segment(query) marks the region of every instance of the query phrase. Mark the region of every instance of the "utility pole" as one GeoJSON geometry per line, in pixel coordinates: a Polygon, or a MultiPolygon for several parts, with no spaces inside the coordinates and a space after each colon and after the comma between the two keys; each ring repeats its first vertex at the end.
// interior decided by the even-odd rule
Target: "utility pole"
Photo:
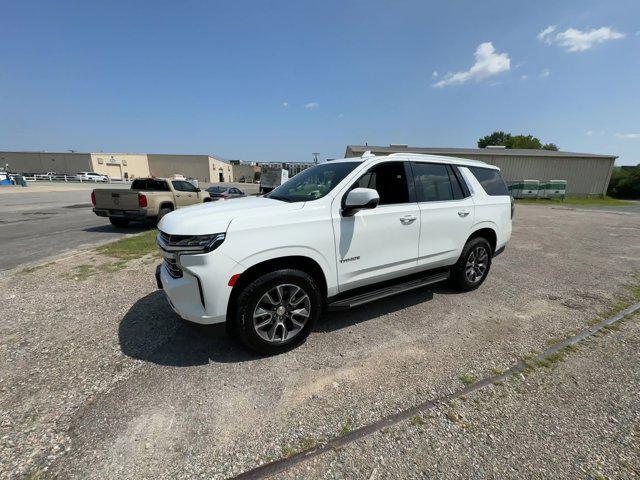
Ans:
{"type": "Polygon", "coordinates": [[[318,157],[320,154],[319,152],[315,152],[311,154],[314,156],[314,163],[317,164],[318,164],[318,157]]]}

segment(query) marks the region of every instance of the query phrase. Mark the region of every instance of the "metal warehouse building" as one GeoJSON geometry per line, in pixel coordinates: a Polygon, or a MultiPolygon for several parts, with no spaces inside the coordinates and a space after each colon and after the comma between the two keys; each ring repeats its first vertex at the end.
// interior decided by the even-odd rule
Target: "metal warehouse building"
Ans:
{"type": "Polygon", "coordinates": [[[511,182],[526,180],[567,180],[567,195],[586,196],[600,196],[606,193],[616,157],[612,155],[602,155],[557,151],[522,149],[506,149],[501,147],[477,148],[441,148],[411,147],[400,144],[393,144],[387,147],[352,145],[347,146],[345,157],[361,156],[367,150],[376,155],[387,155],[391,153],[409,153],[428,154],[479,160],[499,167],[505,180],[511,182]]]}
{"type": "Polygon", "coordinates": [[[74,175],[79,172],[90,171],[109,176],[114,179],[130,179],[149,176],[167,177],[176,174],[181,174],[200,181],[213,183],[222,182],[231,182],[233,178],[232,165],[228,162],[209,155],[102,153],[59,152],[16,152],[2,151],[0,155],[0,167],[8,165],[10,170],[21,173],[30,173],[44,174],[50,172],[60,175],[74,175]]]}

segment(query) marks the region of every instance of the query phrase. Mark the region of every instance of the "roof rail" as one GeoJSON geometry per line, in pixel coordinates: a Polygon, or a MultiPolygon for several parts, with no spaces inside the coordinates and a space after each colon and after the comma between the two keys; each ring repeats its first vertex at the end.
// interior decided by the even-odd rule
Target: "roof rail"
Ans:
{"type": "Polygon", "coordinates": [[[369,149],[362,154],[361,158],[363,158],[363,159],[367,157],[374,157],[375,155],[369,149]]]}

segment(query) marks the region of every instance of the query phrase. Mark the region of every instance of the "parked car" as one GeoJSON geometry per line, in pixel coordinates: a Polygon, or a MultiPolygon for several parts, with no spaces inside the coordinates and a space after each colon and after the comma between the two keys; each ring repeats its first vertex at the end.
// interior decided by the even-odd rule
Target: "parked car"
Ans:
{"type": "Polygon", "coordinates": [[[247,195],[238,188],[230,186],[213,186],[206,189],[210,196],[212,200],[222,200],[234,198],[243,197],[247,195]]]}
{"type": "Polygon", "coordinates": [[[111,223],[117,227],[125,227],[132,221],[144,221],[152,224],[158,221],[165,215],[177,209],[199,203],[212,201],[209,195],[203,192],[188,181],[183,180],[156,178],[139,178],[132,182],[130,190],[116,189],[94,189],[91,195],[94,213],[99,216],[108,217],[111,223]]]}
{"type": "Polygon", "coordinates": [[[487,279],[493,258],[504,250],[512,231],[513,202],[498,168],[479,161],[427,155],[400,154],[378,157],[367,153],[362,157],[327,162],[304,171],[263,197],[248,197],[231,202],[215,202],[166,215],[160,223],[157,241],[165,260],[156,270],[156,280],[167,296],[173,309],[183,318],[201,324],[227,323],[227,328],[250,349],[267,354],[280,352],[302,343],[323,310],[348,308],[447,280],[460,291],[475,290],[487,279]]]}
{"type": "Polygon", "coordinates": [[[100,174],[93,172],[78,172],[76,175],[76,179],[83,181],[105,182],[109,182],[109,176],[100,174]]]}

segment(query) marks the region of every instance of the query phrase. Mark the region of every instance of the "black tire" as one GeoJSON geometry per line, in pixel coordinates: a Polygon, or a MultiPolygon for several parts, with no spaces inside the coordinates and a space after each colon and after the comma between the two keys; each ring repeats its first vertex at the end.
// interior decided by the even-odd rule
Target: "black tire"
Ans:
{"type": "Polygon", "coordinates": [[[482,237],[476,237],[467,242],[462,252],[458,261],[451,269],[451,282],[454,287],[463,291],[471,291],[476,289],[484,282],[488,275],[490,270],[492,257],[492,250],[488,241],[482,237]],[[474,264],[474,261],[479,267],[468,267],[468,263],[474,264]],[[485,253],[487,257],[482,257],[481,252],[485,253]],[[484,270],[481,269],[480,264],[484,264],[484,270]],[[482,258],[482,263],[475,260],[482,258]],[[468,273],[470,268],[473,273],[468,273]],[[482,271],[481,277],[478,275],[482,271]],[[474,272],[476,278],[474,279],[474,272]]]}
{"type": "MultiPolygon", "coordinates": [[[[303,343],[307,337],[321,313],[322,299],[318,285],[312,277],[303,271],[292,269],[282,269],[267,273],[257,278],[245,286],[239,294],[235,303],[235,311],[230,312],[229,324],[229,330],[246,348],[260,354],[269,355],[285,352],[303,343]],[[292,285],[300,288],[303,293],[307,295],[309,302],[308,317],[302,328],[291,338],[274,342],[270,342],[261,337],[254,325],[254,313],[259,302],[269,292],[281,285],[292,285]]],[[[278,331],[277,327],[273,330],[278,331]]],[[[283,322],[287,322],[286,318],[283,322]]]]}
{"type": "Polygon", "coordinates": [[[159,223],[160,221],[164,216],[172,211],[172,209],[168,207],[162,207],[159,211],[157,218],[156,223],[159,223]]]}
{"type": "Polygon", "coordinates": [[[124,228],[128,226],[130,221],[130,220],[123,218],[109,217],[110,223],[114,226],[118,228],[124,228]]]}

